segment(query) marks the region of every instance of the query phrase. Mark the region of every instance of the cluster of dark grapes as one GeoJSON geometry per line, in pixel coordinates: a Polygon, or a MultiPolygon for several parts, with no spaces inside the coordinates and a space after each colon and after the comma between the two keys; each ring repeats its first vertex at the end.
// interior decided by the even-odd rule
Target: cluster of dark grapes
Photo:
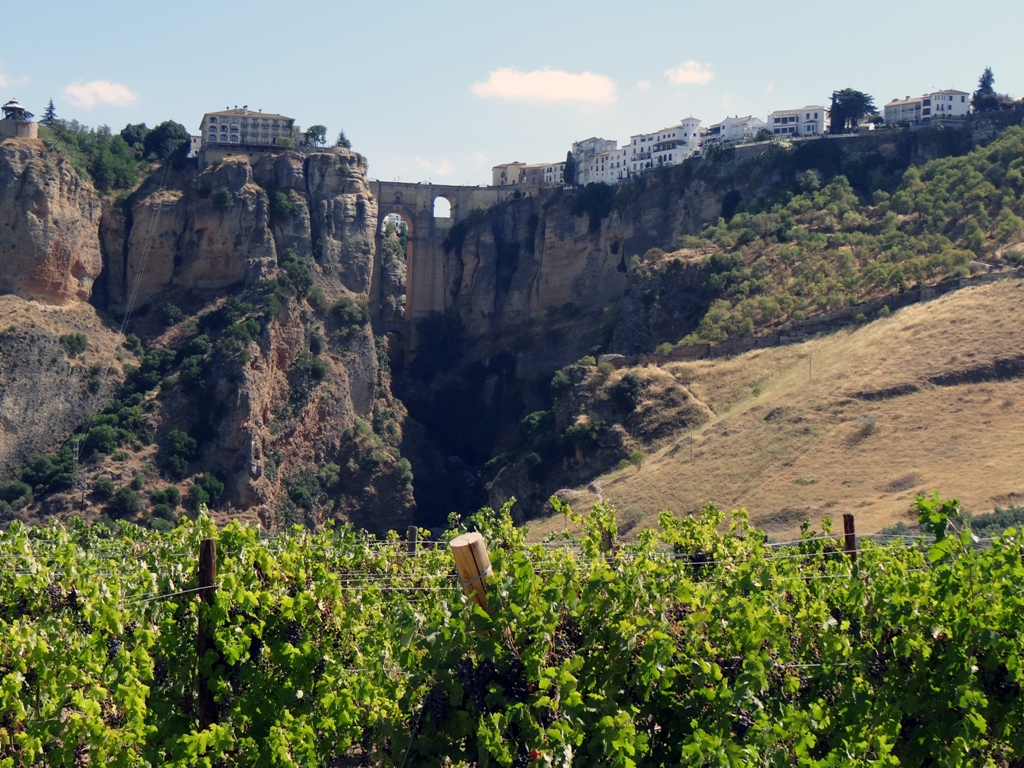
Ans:
{"type": "Polygon", "coordinates": [[[157,685],[162,685],[166,683],[168,679],[168,670],[165,662],[161,659],[157,659],[154,663],[154,667],[153,671],[154,681],[157,685]]]}
{"type": "Polygon", "coordinates": [[[65,597],[65,603],[68,608],[74,612],[78,612],[81,610],[82,606],[77,590],[73,585],[65,597]]]}
{"type": "Polygon", "coordinates": [[[63,603],[63,596],[60,588],[58,585],[51,583],[45,589],[46,598],[51,608],[57,608],[63,603]]]}
{"type": "Polygon", "coordinates": [[[257,636],[253,636],[250,643],[249,655],[251,661],[259,661],[262,655],[263,646],[263,642],[261,638],[257,636]]]}
{"type": "Polygon", "coordinates": [[[299,646],[302,642],[303,638],[303,634],[301,624],[295,620],[288,623],[287,636],[288,642],[295,646],[299,646]]]}
{"type": "Polygon", "coordinates": [[[37,681],[38,677],[37,672],[33,668],[29,668],[24,675],[25,684],[29,687],[33,687],[37,681]]]}
{"type": "Polygon", "coordinates": [[[325,657],[321,657],[318,662],[314,670],[314,679],[319,680],[324,674],[326,670],[327,662],[325,657]]]}
{"type": "Polygon", "coordinates": [[[521,660],[514,658],[508,665],[500,682],[504,691],[504,698],[508,704],[523,703],[527,697],[525,668],[521,660]]]}
{"type": "Polygon", "coordinates": [[[547,728],[559,719],[558,711],[550,707],[545,706],[539,710],[537,717],[538,722],[543,728],[547,728]]]}
{"type": "Polygon", "coordinates": [[[433,723],[439,727],[444,722],[447,717],[449,705],[449,699],[447,694],[439,684],[434,684],[424,697],[423,706],[423,710],[430,718],[433,723]]]}
{"type": "Polygon", "coordinates": [[[115,635],[112,635],[108,637],[106,645],[107,647],[107,657],[108,661],[113,661],[121,648],[121,642],[119,637],[115,635]]]}
{"type": "Polygon", "coordinates": [[[744,738],[749,731],[754,725],[754,721],[750,710],[740,708],[734,717],[733,731],[738,738],[744,738]]]}
{"type": "Polygon", "coordinates": [[[138,626],[137,622],[131,619],[125,626],[125,633],[129,636],[133,636],[138,626]]]}
{"type": "Polygon", "coordinates": [[[694,580],[702,579],[709,575],[714,565],[713,555],[702,550],[697,550],[688,558],[694,580]]]}
{"type": "Polygon", "coordinates": [[[487,660],[476,666],[472,659],[467,657],[460,662],[458,673],[459,680],[467,695],[471,697],[477,712],[483,712],[486,705],[486,697],[488,693],[488,688],[495,676],[495,669],[493,663],[487,660]]]}
{"type": "Polygon", "coordinates": [[[240,615],[241,611],[239,607],[235,602],[230,607],[228,613],[230,619],[235,620],[240,615]]]}
{"type": "Polygon", "coordinates": [[[884,657],[877,656],[868,660],[866,667],[870,677],[877,682],[882,682],[887,665],[884,657]]]}
{"type": "Polygon", "coordinates": [[[81,634],[86,635],[91,634],[93,628],[90,622],[83,616],[79,614],[76,624],[76,628],[81,634]]]}
{"type": "Polygon", "coordinates": [[[584,639],[583,634],[576,621],[570,618],[563,621],[556,631],[554,639],[554,658],[557,663],[575,656],[584,639]]]}

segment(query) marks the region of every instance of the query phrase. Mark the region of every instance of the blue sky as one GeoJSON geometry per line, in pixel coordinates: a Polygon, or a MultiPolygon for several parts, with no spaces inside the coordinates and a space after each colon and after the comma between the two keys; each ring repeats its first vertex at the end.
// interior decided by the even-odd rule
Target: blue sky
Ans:
{"type": "Polygon", "coordinates": [[[949,86],[972,92],[985,65],[994,67],[997,91],[1024,96],[1024,62],[1018,45],[1024,10],[1021,0],[992,0],[982,3],[861,0],[857,3],[731,2],[490,2],[293,3],[273,1],[147,3],[103,0],[8,2],[3,5],[5,41],[0,50],[0,96],[15,96],[38,115],[52,96],[60,116],[92,125],[177,120],[196,133],[203,112],[241,104],[294,117],[300,125],[325,124],[332,139],[343,127],[356,149],[369,158],[371,178],[486,184],[493,164],[505,161],[543,162],[563,158],[572,141],[595,135],[624,141],[632,133],[657,130],[692,114],[708,125],[728,115],[752,113],[764,119],[771,110],[825,102],[832,90],[850,86],[871,93],[879,106],[891,99],[949,86]]]}

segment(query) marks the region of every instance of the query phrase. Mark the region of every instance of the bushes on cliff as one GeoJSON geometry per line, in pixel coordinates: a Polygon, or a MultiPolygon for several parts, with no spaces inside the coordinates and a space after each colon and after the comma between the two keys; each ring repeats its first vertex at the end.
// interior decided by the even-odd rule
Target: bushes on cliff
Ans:
{"type": "Polygon", "coordinates": [[[76,357],[87,349],[88,343],[88,338],[85,334],[79,333],[66,334],[59,337],[59,341],[64,348],[68,356],[72,358],[76,357]]]}
{"type": "Polygon", "coordinates": [[[214,209],[221,212],[225,212],[233,208],[235,200],[234,196],[230,189],[224,185],[214,190],[211,195],[211,201],[214,209]]]}
{"type": "Polygon", "coordinates": [[[612,401],[620,408],[628,413],[633,412],[639,405],[642,395],[642,382],[637,374],[631,372],[625,374],[620,380],[608,388],[608,393],[612,401]]]}
{"type": "Polygon", "coordinates": [[[113,135],[108,126],[93,129],[74,121],[55,120],[50,126],[39,126],[39,135],[48,147],[64,155],[80,175],[90,180],[99,192],[106,193],[116,190],[133,188],[138,181],[138,164],[135,156],[124,139],[117,135],[113,135]]]}
{"type": "Polygon", "coordinates": [[[355,299],[348,297],[342,297],[331,307],[330,316],[336,326],[333,335],[343,339],[357,332],[368,324],[370,320],[369,307],[363,298],[355,299]]]}

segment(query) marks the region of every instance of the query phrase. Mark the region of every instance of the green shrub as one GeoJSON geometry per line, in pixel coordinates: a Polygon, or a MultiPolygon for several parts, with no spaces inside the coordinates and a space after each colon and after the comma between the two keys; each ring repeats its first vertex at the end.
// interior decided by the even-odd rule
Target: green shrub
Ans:
{"type": "Polygon", "coordinates": [[[571,387],[571,380],[568,375],[564,370],[559,370],[554,374],[549,387],[552,398],[556,399],[571,387]]]}
{"type": "Polygon", "coordinates": [[[364,299],[354,300],[348,297],[342,297],[331,307],[331,316],[337,326],[337,334],[343,338],[357,332],[370,322],[370,315],[368,307],[364,299]]]}
{"type": "Polygon", "coordinates": [[[160,532],[169,532],[175,528],[175,523],[169,519],[155,515],[156,511],[154,508],[154,518],[148,522],[149,527],[160,532]]]}
{"type": "Polygon", "coordinates": [[[268,194],[270,216],[272,223],[280,223],[292,218],[297,214],[298,210],[296,205],[289,197],[287,193],[280,190],[274,190],[268,194]]]}
{"type": "Polygon", "coordinates": [[[108,477],[100,477],[95,480],[92,485],[92,491],[100,500],[107,500],[112,498],[116,489],[114,483],[108,477]]]}
{"type": "Polygon", "coordinates": [[[126,518],[137,514],[141,508],[141,500],[139,494],[130,487],[126,486],[116,490],[107,508],[112,516],[116,518],[126,518]]]}
{"type": "Polygon", "coordinates": [[[309,343],[310,351],[313,355],[318,356],[326,349],[327,344],[325,339],[319,332],[315,332],[310,335],[309,343]]]}
{"type": "Polygon", "coordinates": [[[317,385],[325,378],[327,369],[326,363],[320,358],[312,356],[309,352],[301,352],[297,357],[293,366],[288,375],[292,402],[296,404],[304,403],[317,385]]]}
{"type": "Polygon", "coordinates": [[[134,476],[129,486],[134,490],[138,491],[145,487],[145,479],[144,475],[136,473],[134,476]]]}
{"type": "Polygon", "coordinates": [[[576,364],[581,366],[592,367],[596,366],[596,360],[594,356],[590,355],[586,355],[578,360],[576,364]]]}
{"type": "Polygon", "coordinates": [[[636,450],[631,453],[629,457],[629,463],[638,469],[642,468],[642,465],[647,456],[642,450],[636,450]]]}
{"type": "Polygon", "coordinates": [[[395,475],[397,480],[404,486],[411,488],[414,478],[411,464],[408,459],[403,457],[395,463],[395,475]]]}
{"type": "Polygon", "coordinates": [[[862,313],[858,313],[854,318],[855,324],[860,325],[865,324],[868,318],[867,318],[866,314],[862,313]]]}
{"type": "Polygon", "coordinates": [[[615,369],[613,365],[609,362],[605,361],[597,364],[597,370],[598,374],[605,378],[609,377],[613,373],[615,369]]]}
{"type": "Polygon", "coordinates": [[[214,209],[221,212],[225,212],[233,208],[236,199],[230,189],[225,186],[221,186],[213,191],[211,195],[211,199],[214,209]]]}
{"type": "Polygon", "coordinates": [[[181,501],[181,495],[179,490],[175,486],[170,486],[161,491],[155,491],[150,494],[151,502],[158,505],[162,504],[167,505],[173,509],[180,505],[181,501]]]}
{"type": "Polygon", "coordinates": [[[165,325],[169,327],[179,322],[182,318],[183,314],[181,309],[176,305],[169,303],[165,303],[161,308],[161,314],[165,325]]]}
{"type": "Polygon", "coordinates": [[[279,259],[279,267],[285,271],[289,281],[295,292],[300,298],[306,296],[313,285],[313,277],[308,267],[291,248],[285,250],[279,259]]]}
{"type": "Polygon", "coordinates": [[[323,291],[320,287],[314,285],[309,291],[306,296],[307,303],[318,313],[322,312],[327,308],[328,304],[323,291]]]}
{"type": "Polygon", "coordinates": [[[24,482],[20,481],[11,481],[0,486],[0,502],[3,502],[15,509],[19,509],[32,500],[33,495],[31,486],[24,482]]]}
{"type": "Polygon", "coordinates": [[[68,356],[72,358],[76,357],[87,349],[88,345],[88,338],[85,334],[79,333],[66,334],[59,337],[60,342],[64,348],[68,356]]]}
{"type": "Polygon", "coordinates": [[[85,438],[82,445],[85,455],[90,457],[93,453],[106,455],[112,453],[121,443],[119,433],[114,427],[107,424],[101,424],[90,429],[85,438]]]}
{"type": "Polygon", "coordinates": [[[636,373],[628,372],[620,380],[608,388],[608,393],[613,402],[624,411],[633,412],[639,406],[642,396],[642,381],[636,373]]]}
{"type": "Polygon", "coordinates": [[[665,342],[660,344],[656,347],[655,352],[660,355],[668,355],[675,349],[675,345],[670,342],[665,342]]]}

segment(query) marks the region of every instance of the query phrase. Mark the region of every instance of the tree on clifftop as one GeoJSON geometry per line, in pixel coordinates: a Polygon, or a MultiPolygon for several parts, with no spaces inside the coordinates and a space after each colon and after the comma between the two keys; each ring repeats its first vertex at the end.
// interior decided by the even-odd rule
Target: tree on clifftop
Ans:
{"type": "Polygon", "coordinates": [[[346,136],[344,130],[341,130],[335,143],[335,146],[340,147],[346,149],[351,149],[351,142],[346,136]]]}
{"type": "Polygon", "coordinates": [[[143,143],[145,154],[165,161],[169,160],[176,164],[184,160],[190,148],[191,138],[186,128],[181,124],[174,121],[165,121],[146,134],[143,143]]]}
{"type": "Polygon", "coordinates": [[[40,124],[50,126],[58,120],[57,115],[53,101],[50,99],[47,107],[44,112],[44,114],[40,121],[40,124]]]}
{"type": "Polygon", "coordinates": [[[576,185],[577,168],[575,158],[570,150],[567,154],[563,175],[563,181],[565,185],[572,186],[576,185]]]}
{"type": "Polygon", "coordinates": [[[829,111],[829,132],[835,134],[843,133],[849,130],[855,130],[865,116],[876,112],[876,107],[871,96],[863,92],[850,88],[846,88],[839,91],[834,91],[831,97],[832,106],[829,111]]]}
{"type": "Polygon", "coordinates": [[[1000,107],[1000,100],[999,96],[994,89],[994,75],[991,67],[986,67],[979,80],[978,88],[974,93],[971,100],[971,105],[975,112],[985,112],[998,110],[1000,107]]]}
{"type": "Polygon", "coordinates": [[[320,146],[326,144],[327,130],[325,126],[317,124],[309,127],[304,134],[307,143],[311,144],[314,146],[320,146]]]}

